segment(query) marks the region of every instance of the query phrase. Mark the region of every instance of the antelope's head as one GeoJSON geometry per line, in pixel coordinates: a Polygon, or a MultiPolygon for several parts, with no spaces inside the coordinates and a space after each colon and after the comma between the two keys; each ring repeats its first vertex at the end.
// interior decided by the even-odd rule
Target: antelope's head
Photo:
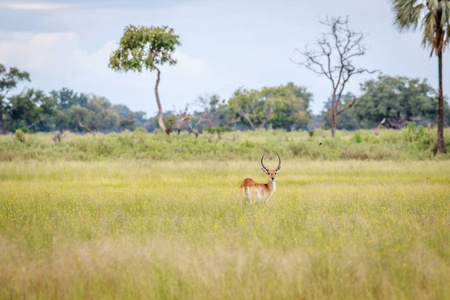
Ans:
{"type": "Polygon", "coordinates": [[[281,167],[281,160],[280,156],[276,153],[277,157],[278,155],[279,163],[276,169],[272,170],[270,170],[266,167],[265,167],[263,163],[263,159],[265,154],[264,153],[261,159],[262,171],[269,176],[269,181],[275,182],[275,177],[276,175],[279,171],[281,167]]]}

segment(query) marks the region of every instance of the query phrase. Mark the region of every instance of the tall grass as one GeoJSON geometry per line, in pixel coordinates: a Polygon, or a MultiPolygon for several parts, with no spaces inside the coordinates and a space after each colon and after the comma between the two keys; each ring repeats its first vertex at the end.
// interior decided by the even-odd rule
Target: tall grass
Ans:
{"type": "MultiPolygon", "coordinates": [[[[61,142],[56,143],[52,141],[53,134],[22,134],[20,138],[12,136],[0,136],[0,161],[41,160],[72,160],[77,161],[118,160],[201,160],[205,159],[224,160],[232,160],[253,159],[259,156],[264,152],[277,152],[284,158],[297,158],[319,160],[413,160],[446,159],[450,158],[450,151],[445,154],[436,156],[436,135],[433,129],[420,127],[416,128],[409,127],[401,131],[387,130],[381,130],[377,136],[371,131],[348,132],[344,131],[339,132],[337,138],[331,139],[328,131],[316,130],[312,138],[305,132],[264,131],[250,132],[228,132],[223,134],[221,140],[206,133],[197,138],[184,132],[179,135],[173,134],[169,137],[162,134],[149,134],[141,130],[133,132],[113,133],[104,135],[100,134],[96,136],[65,133],[61,142]]],[[[450,136],[447,129],[445,137],[446,148],[450,150],[450,136]]]]}
{"type": "MultiPolygon", "coordinates": [[[[260,171],[258,162],[238,161],[122,161],[86,162],[48,161],[0,162],[0,299],[314,299],[444,299],[450,295],[450,182],[450,161],[404,162],[380,161],[313,161],[285,159],[277,179],[277,190],[268,205],[248,205],[240,203],[238,187],[244,176],[263,182],[267,177],[260,171]]],[[[268,166],[277,164],[276,159],[267,161],[268,166]]]]}

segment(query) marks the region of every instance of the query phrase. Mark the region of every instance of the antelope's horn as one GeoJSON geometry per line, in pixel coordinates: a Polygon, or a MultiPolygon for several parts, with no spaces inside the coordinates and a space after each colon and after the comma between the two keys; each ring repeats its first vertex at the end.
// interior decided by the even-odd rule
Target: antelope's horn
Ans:
{"type": "Polygon", "coordinates": [[[278,155],[279,163],[276,169],[277,171],[280,170],[281,166],[281,159],[279,155],[277,154],[279,153],[276,153],[277,157],[278,155]]]}
{"type": "Polygon", "coordinates": [[[261,163],[262,167],[266,170],[268,170],[268,168],[264,166],[263,161],[264,155],[265,155],[264,153],[261,159],[261,163]]]}

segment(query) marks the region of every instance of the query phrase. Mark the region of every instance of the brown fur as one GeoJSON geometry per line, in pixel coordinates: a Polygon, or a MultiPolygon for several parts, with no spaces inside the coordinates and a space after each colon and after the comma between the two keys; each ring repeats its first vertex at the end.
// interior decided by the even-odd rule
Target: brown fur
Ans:
{"type": "Polygon", "coordinates": [[[273,194],[276,188],[275,177],[277,173],[281,167],[281,157],[277,154],[279,161],[277,168],[273,170],[270,170],[263,164],[264,154],[261,158],[261,162],[262,170],[265,174],[269,176],[267,184],[257,183],[252,179],[248,178],[244,179],[240,186],[243,193],[243,198],[247,198],[250,202],[255,201],[261,201],[267,203],[270,198],[273,194]]]}
{"type": "Polygon", "coordinates": [[[273,193],[275,186],[275,182],[271,181],[270,178],[274,178],[276,175],[275,170],[266,170],[269,174],[269,178],[268,183],[256,183],[253,179],[249,178],[244,179],[240,186],[240,189],[243,190],[244,197],[248,198],[252,202],[253,200],[258,201],[258,194],[260,199],[264,200],[262,201],[266,203],[273,193]]]}

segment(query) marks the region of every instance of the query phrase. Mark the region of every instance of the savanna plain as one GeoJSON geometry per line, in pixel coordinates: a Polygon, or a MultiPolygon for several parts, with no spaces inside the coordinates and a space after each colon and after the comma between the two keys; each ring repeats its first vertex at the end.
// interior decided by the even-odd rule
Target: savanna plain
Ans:
{"type": "MultiPolygon", "coordinates": [[[[276,149],[282,157],[281,171],[277,174],[277,189],[267,205],[242,203],[239,185],[246,176],[260,182],[267,182],[267,176],[260,171],[259,156],[250,153],[228,160],[226,154],[218,155],[219,159],[102,159],[76,160],[57,156],[53,159],[24,159],[31,150],[22,145],[16,146],[8,138],[0,141],[4,148],[0,169],[0,299],[382,299],[448,299],[450,292],[450,163],[448,159],[384,159],[311,159],[276,149]]],[[[273,168],[278,162],[275,155],[268,155],[265,165],[273,168]]],[[[70,148],[70,144],[52,146],[50,141],[48,147],[70,148]]],[[[262,144],[268,145],[265,138],[259,136],[262,144]]]]}

